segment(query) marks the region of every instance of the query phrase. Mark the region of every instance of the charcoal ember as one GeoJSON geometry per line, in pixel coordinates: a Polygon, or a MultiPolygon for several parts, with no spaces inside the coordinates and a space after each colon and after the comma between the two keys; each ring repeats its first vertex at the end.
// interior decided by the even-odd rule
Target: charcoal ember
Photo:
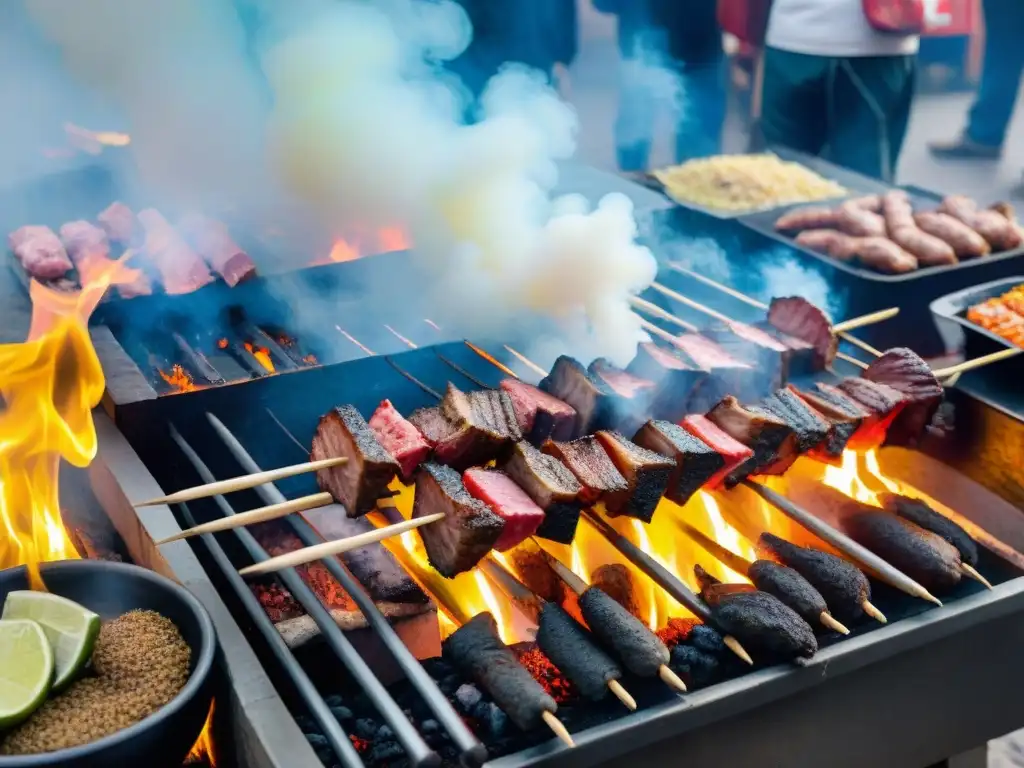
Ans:
{"type": "Polygon", "coordinates": [[[325,697],[324,700],[328,707],[337,707],[342,705],[344,700],[340,694],[332,694],[325,697]]]}
{"type": "Polygon", "coordinates": [[[450,698],[454,696],[455,692],[462,683],[462,679],[461,675],[453,673],[439,679],[438,684],[442,691],[450,698]]]}
{"type": "Polygon", "coordinates": [[[390,727],[386,724],[381,726],[378,730],[375,737],[379,740],[389,740],[394,738],[394,733],[390,727]]]}
{"type": "Polygon", "coordinates": [[[944,396],[944,389],[927,363],[914,352],[906,348],[893,348],[872,362],[862,374],[864,378],[889,386],[906,396],[909,401],[889,427],[887,434],[887,442],[893,444],[915,446],[934,417],[944,396]]]}
{"type": "Polygon", "coordinates": [[[909,521],[885,511],[878,511],[865,509],[843,517],[843,530],[852,538],[929,590],[948,591],[958,585],[962,576],[960,555],[955,547],[939,536],[909,521]]]}
{"type": "Polygon", "coordinates": [[[672,651],[670,661],[670,668],[681,676],[690,688],[697,688],[707,686],[717,681],[720,676],[720,662],[715,656],[686,643],[680,643],[672,651]]]}
{"type": "Polygon", "coordinates": [[[690,631],[686,639],[686,641],[697,649],[704,652],[715,656],[723,654],[726,649],[723,636],[717,630],[704,624],[696,624],[690,631]]]}
{"type": "Polygon", "coordinates": [[[973,567],[977,566],[979,553],[976,542],[964,529],[950,519],[934,510],[923,501],[892,493],[879,495],[879,500],[885,509],[939,536],[957,549],[963,562],[973,567]]]}
{"type": "Polygon", "coordinates": [[[538,384],[540,389],[565,402],[575,410],[577,415],[573,436],[585,435],[612,426],[614,421],[614,391],[603,382],[590,374],[582,364],[570,357],[562,355],[556,360],[549,375],[538,384]]]}
{"type": "Polygon", "coordinates": [[[573,683],[584,697],[594,701],[602,700],[608,693],[607,683],[622,677],[621,669],[606,653],[596,646],[589,632],[559,606],[551,603],[545,603],[540,612],[536,640],[538,645],[551,662],[573,683]]]}
{"type": "Polygon", "coordinates": [[[591,585],[599,588],[634,616],[640,619],[640,606],[635,582],[628,567],[618,563],[611,563],[597,567],[591,574],[591,585]]]}
{"type": "Polygon", "coordinates": [[[822,595],[802,576],[795,570],[770,560],[756,560],[749,568],[747,574],[758,590],[773,595],[793,610],[812,627],[820,626],[822,613],[828,612],[828,607],[822,595]]]}
{"type": "Polygon", "coordinates": [[[813,630],[798,614],[772,595],[755,589],[731,592],[727,591],[710,600],[715,622],[726,633],[735,636],[742,641],[780,658],[790,659],[800,657],[809,658],[816,653],[818,646],[813,630]]]}
{"type": "Polygon", "coordinates": [[[487,724],[490,735],[494,738],[501,738],[505,733],[508,727],[509,719],[503,710],[491,701],[488,706],[488,712],[486,720],[482,718],[487,724]]]}
{"type": "Polygon", "coordinates": [[[643,448],[673,459],[675,464],[670,473],[665,496],[674,503],[682,505],[725,466],[725,459],[705,442],[682,427],[667,421],[652,420],[644,424],[633,437],[633,442],[643,448]]]}
{"type": "Polygon", "coordinates": [[[329,741],[325,736],[319,733],[305,733],[306,740],[314,750],[329,749],[329,741]]]}
{"type": "Polygon", "coordinates": [[[455,693],[455,699],[461,710],[465,713],[469,713],[482,699],[482,695],[479,689],[473,684],[466,683],[460,686],[455,693]]]}
{"type": "Polygon", "coordinates": [[[627,484],[628,490],[624,495],[615,494],[606,499],[606,506],[610,516],[624,515],[649,523],[653,518],[656,509],[667,488],[671,474],[675,468],[675,460],[656,452],[640,447],[617,432],[599,431],[595,436],[627,484]]]}
{"type": "Polygon", "coordinates": [[[657,635],[599,588],[589,587],[579,598],[579,606],[584,619],[595,636],[634,674],[644,677],[656,676],[660,667],[669,661],[669,650],[657,635]]]}
{"type": "Polygon", "coordinates": [[[870,585],[865,575],[856,567],[838,556],[822,551],[795,545],[770,533],[764,533],[758,538],[757,547],[759,555],[774,559],[794,569],[808,581],[822,596],[832,612],[842,621],[859,619],[863,614],[863,605],[871,596],[870,585]]]}
{"type": "Polygon", "coordinates": [[[440,725],[438,721],[434,719],[426,719],[421,722],[419,729],[422,734],[426,736],[436,733],[440,730],[440,725]]]}

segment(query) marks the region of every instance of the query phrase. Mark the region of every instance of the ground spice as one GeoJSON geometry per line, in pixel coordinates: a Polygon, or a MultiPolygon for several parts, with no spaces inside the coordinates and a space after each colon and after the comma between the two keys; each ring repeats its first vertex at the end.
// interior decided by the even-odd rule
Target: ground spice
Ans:
{"type": "Polygon", "coordinates": [[[60,695],[50,699],[25,722],[7,735],[0,747],[0,754],[13,755],[44,753],[90,743],[136,723],[166,704],[178,694],[187,682],[191,650],[172,621],[153,611],[132,611],[103,624],[92,658],[92,676],[81,679],[60,695]]]}
{"type": "Polygon", "coordinates": [[[538,647],[532,647],[519,654],[519,661],[557,703],[562,704],[577,697],[577,691],[571,682],[563,676],[538,647]]]}
{"type": "Polygon", "coordinates": [[[689,619],[671,618],[665,627],[661,628],[656,633],[664,643],[670,650],[681,642],[685,641],[694,627],[702,622],[696,619],[689,619]]]}

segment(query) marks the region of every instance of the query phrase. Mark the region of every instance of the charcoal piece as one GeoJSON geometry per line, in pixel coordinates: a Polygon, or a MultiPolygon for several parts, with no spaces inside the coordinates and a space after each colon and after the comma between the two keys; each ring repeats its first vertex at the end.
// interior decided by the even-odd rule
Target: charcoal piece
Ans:
{"type": "Polygon", "coordinates": [[[879,500],[885,509],[939,536],[957,549],[963,563],[976,568],[979,555],[977,544],[969,534],[955,522],[934,510],[923,501],[892,493],[886,493],[879,496],[879,500]]]}
{"type": "Polygon", "coordinates": [[[723,654],[726,649],[723,636],[717,631],[711,627],[705,624],[696,624],[690,631],[686,639],[686,641],[698,649],[704,652],[715,656],[723,654]]]}
{"type": "Polygon", "coordinates": [[[858,619],[863,615],[863,605],[871,596],[870,585],[865,575],[851,563],[833,554],[810,548],[800,547],[769,533],[764,533],[758,538],[757,549],[760,555],[772,558],[797,571],[821,594],[833,614],[842,621],[858,619]]]}
{"type": "Polygon", "coordinates": [[[700,688],[716,682],[719,676],[720,666],[718,659],[714,656],[692,645],[685,643],[680,643],[671,651],[670,667],[683,677],[684,681],[692,688],[700,688]]]}
{"type": "Polygon", "coordinates": [[[311,460],[316,461],[330,458],[347,457],[346,463],[317,471],[317,480],[321,489],[330,493],[338,503],[343,504],[349,517],[360,517],[374,508],[378,498],[387,494],[387,487],[400,471],[399,465],[383,447],[368,424],[354,407],[346,405],[334,409],[320,418],[312,443],[311,460]]]}
{"type": "Polygon", "coordinates": [[[725,459],[706,443],[680,426],[667,421],[651,420],[642,426],[633,438],[633,442],[641,447],[673,459],[675,464],[670,473],[665,496],[674,503],[682,505],[698,490],[725,466],[725,459]]]}
{"type": "Polygon", "coordinates": [[[599,588],[634,616],[640,618],[640,606],[635,582],[628,567],[619,563],[613,563],[600,566],[591,573],[591,585],[599,588]]]}
{"type": "Polygon", "coordinates": [[[669,651],[657,635],[599,588],[589,587],[579,598],[580,610],[588,626],[604,647],[608,649],[634,674],[644,677],[657,676],[659,668],[669,662],[669,651]]]}
{"type": "Polygon", "coordinates": [[[538,384],[540,389],[560,399],[576,410],[577,417],[573,436],[585,435],[612,426],[614,418],[614,391],[603,382],[590,374],[579,362],[568,356],[561,356],[555,362],[549,375],[538,384]]]}
{"type": "Polygon", "coordinates": [[[369,752],[368,759],[371,764],[384,765],[391,765],[404,756],[404,751],[397,741],[380,741],[374,743],[369,752]]]}
{"type": "Polygon", "coordinates": [[[802,454],[820,445],[828,438],[830,427],[829,422],[796,394],[787,389],[780,389],[763,401],[763,406],[772,414],[784,421],[795,433],[797,440],[797,451],[802,454]]]}
{"type": "Polygon", "coordinates": [[[466,683],[458,687],[455,693],[455,699],[456,703],[464,713],[469,713],[483,697],[480,691],[474,684],[466,683]]]}
{"type": "Polygon", "coordinates": [[[497,705],[492,702],[488,706],[488,712],[487,717],[481,719],[486,723],[492,737],[499,738],[504,734],[507,729],[509,717],[497,705]]]}
{"type": "Polygon", "coordinates": [[[655,390],[650,405],[650,412],[655,418],[676,421],[686,415],[691,396],[703,380],[707,378],[708,372],[692,361],[685,360],[671,351],[649,342],[639,343],[636,356],[627,368],[627,372],[656,383],[655,390]]]}
{"type": "Polygon", "coordinates": [[[909,521],[885,511],[866,509],[844,516],[842,523],[843,530],[852,538],[929,590],[948,591],[959,583],[962,573],[960,569],[961,560],[957,549],[939,536],[909,521]]]}
{"type": "Polygon", "coordinates": [[[828,612],[827,604],[821,594],[802,576],[796,570],[769,560],[756,560],[749,568],[747,574],[758,590],[773,595],[793,610],[812,627],[819,627],[821,623],[821,615],[828,612]]]}
{"type": "MultiPolygon", "coordinates": [[[[808,658],[814,655],[818,647],[813,630],[798,614],[775,597],[767,593],[751,588],[733,591],[708,591],[707,596],[715,622],[725,633],[735,636],[741,641],[780,658],[790,659],[799,657],[808,658]]],[[[750,585],[722,585],[731,587],[750,585]]]]}
{"type": "Polygon", "coordinates": [[[495,620],[491,614],[484,612],[476,616],[457,630],[443,642],[442,653],[486,691],[520,729],[529,730],[542,724],[543,712],[557,713],[557,704],[518,661],[513,653],[500,641],[495,620]]]}
{"type": "Polygon", "coordinates": [[[581,506],[576,500],[583,487],[564,464],[557,459],[542,452],[525,441],[521,441],[513,447],[510,456],[502,468],[545,513],[544,519],[536,531],[537,536],[565,544],[572,543],[579,520],[581,506]]]}
{"type": "Polygon", "coordinates": [[[356,721],[354,726],[355,734],[361,738],[369,740],[373,738],[379,727],[375,721],[369,718],[361,718],[356,721]]]}
{"type": "Polygon", "coordinates": [[[931,422],[944,396],[944,390],[927,362],[907,348],[895,348],[886,351],[883,355],[872,362],[862,375],[866,379],[887,385],[905,395],[909,401],[890,426],[887,435],[887,443],[914,446],[921,438],[926,428],[931,422]]]}
{"type": "Polygon", "coordinates": [[[620,679],[622,675],[621,669],[606,653],[597,646],[590,633],[559,606],[546,602],[540,610],[536,640],[540,649],[565,677],[571,681],[585,698],[595,701],[603,699],[609,693],[607,685],[609,681],[620,679]]]}
{"type": "Polygon", "coordinates": [[[432,462],[425,462],[417,474],[412,517],[417,518],[440,512],[446,514],[443,519],[419,529],[431,565],[443,576],[452,578],[459,573],[470,570],[491,550],[502,533],[504,521],[482,502],[472,497],[466,489],[458,472],[449,467],[432,462]]]}
{"type": "Polygon", "coordinates": [[[579,501],[587,506],[601,500],[608,504],[616,504],[625,499],[629,491],[628,485],[596,437],[588,435],[567,443],[560,443],[549,440],[542,447],[543,452],[561,461],[574,475],[582,487],[578,497],[579,501]]]}
{"type": "Polygon", "coordinates": [[[629,489],[625,495],[606,499],[606,506],[610,516],[624,515],[650,523],[668,485],[671,474],[675,468],[675,460],[637,445],[617,432],[599,431],[596,437],[626,482],[629,489]]]}

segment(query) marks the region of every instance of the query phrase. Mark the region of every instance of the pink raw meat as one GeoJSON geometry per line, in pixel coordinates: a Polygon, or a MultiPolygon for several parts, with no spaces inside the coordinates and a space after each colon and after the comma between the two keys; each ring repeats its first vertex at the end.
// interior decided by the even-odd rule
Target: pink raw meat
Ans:
{"type": "Polygon", "coordinates": [[[544,519],[544,511],[504,472],[489,469],[471,468],[464,473],[463,482],[471,495],[487,504],[491,509],[505,521],[502,532],[494,546],[494,550],[505,551],[517,545],[527,538],[533,535],[544,519]]]}
{"type": "Polygon", "coordinates": [[[386,398],[380,404],[369,421],[369,425],[382,445],[400,465],[403,479],[409,481],[416,469],[430,454],[431,446],[417,428],[400,414],[386,398]]]}

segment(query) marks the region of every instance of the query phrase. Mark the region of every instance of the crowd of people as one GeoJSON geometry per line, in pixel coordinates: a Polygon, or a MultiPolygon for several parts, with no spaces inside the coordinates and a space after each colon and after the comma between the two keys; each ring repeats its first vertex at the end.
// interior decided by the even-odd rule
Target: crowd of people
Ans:
{"type": "MultiPolygon", "coordinates": [[[[744,13],[748,43],[755,51],[754,97],[756,117],[751,140],[824,156],[839,165],[885,181],[892,181],[905,137],[914,96],[920,30],[924,21],[925,0],[590,0],[597,11],[615,16],[621,65],[619,110],[615,128],[617,161],[622,170],[645,170],[648,166],[657,102],[662,97],[649,74],[653,66],[672,73],[685,97],[675,114],[675,154],[677,162],[718,152],[726,110],[726,59],[723,49],[723,10],[744,13]]],[[[465,8],[476,31],[472,46],[452,65],[471,89],[478,91],[505,62],[523,62],[553,77],[571,65],[577,53],[577,0],[456,0],[465,8]]],[[[934,156],[953,159],[992,159],[1000,156],[1024,69],[1024,0],[981,0],[986,36],[984,61],[975,101],[960,135],[928,146],[934,156]]]]}

